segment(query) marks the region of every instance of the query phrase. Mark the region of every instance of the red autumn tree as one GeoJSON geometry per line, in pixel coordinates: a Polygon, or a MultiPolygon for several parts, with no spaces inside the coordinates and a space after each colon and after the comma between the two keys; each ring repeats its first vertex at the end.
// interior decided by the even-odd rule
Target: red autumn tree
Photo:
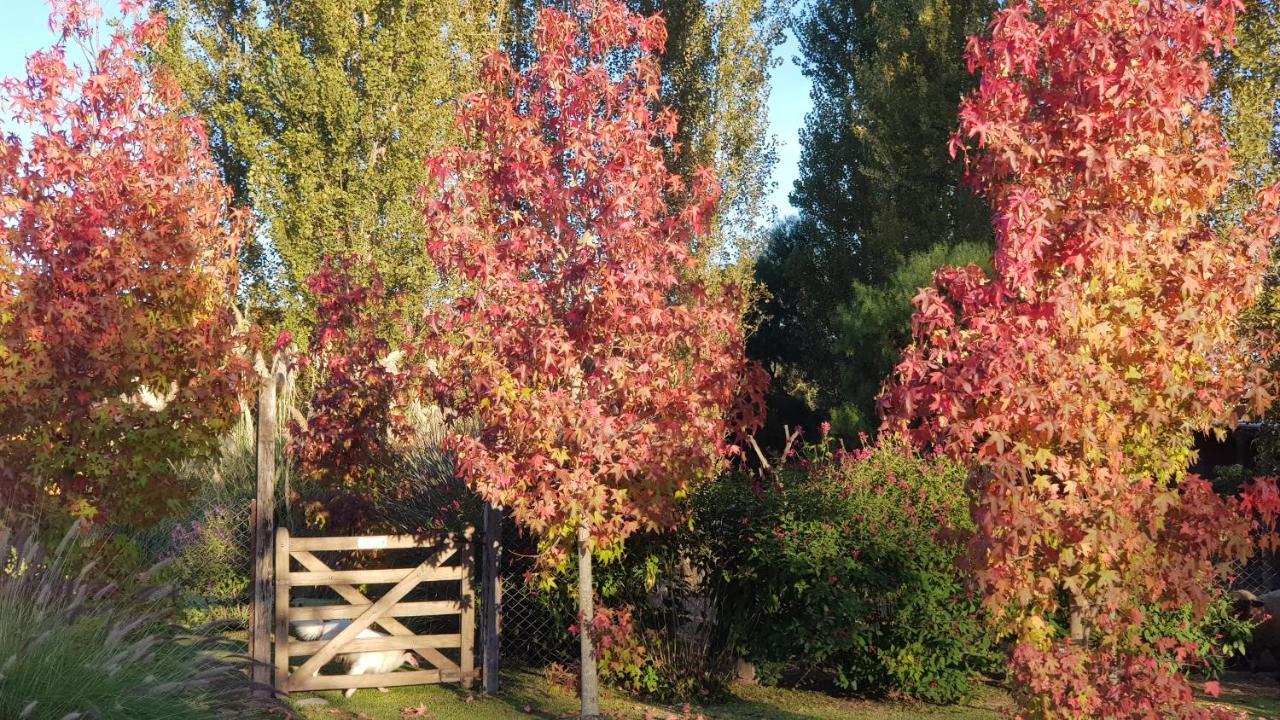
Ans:
{"type": "Polygon", "coordinates": [[[157,516],[183,495],[170,463],[213,449],[218,434],[234,416],[240,365],[231,360],[236,341],[231,307],[236,285],[236,249],[242,229],[229,210],[229,196],[209,158],[204,131],[196,119],[179,113],[180,97],[173,81],[145,65],[146,48],[164,38],[164,17],[139,15],[140,2],[124,2],[124,19],[105,41],[97,36],[98,13],[91,0],[57,0],[49,23],[61,40],[28,58],[26,78],[5,80],[2,93],[10,121],[24,129],[0,141],[0,423],[0,495],[11,510],[51,499],[79,514],[132,522],[157,516]],[[69,46],[84,49],[85,63],[76,66],[67,58],[69,46]]]}
{"type": "Polygon", "coordinates": [[[1193,705],[1189,686],[1169,659],[1198,652],[1174,638],[1142,640],[1143,607],[1204,606],[1216,578],[1215,562],[1245,553],[1252,521],[1242,511],[1275,504],[1273,488],[1258,485],[1244,502],[1220,498],[1198,477],[1186,475],[1196,433],[1219,432],[1269,402],[1261,370],[1236,331],[1238,314],[1254,301],[1277,229],[1277,189],[1263,191],[1256,212],[1241,226],[1214,226],[1207,222],[1232,173],[1218,118],[1202,104],[1212,79],[1207,57],[1230,37],[1237,7],[1235,1],[1025,0],[1009,4],[994,17],[988,37],[972,40],[967,56],[981,83],[961,104],[959,132],[952,145],[966,155],[971,181],[995,209],[997,248],[992,279],[977,268],[946,269],[917,297],[913,341],[881,400],[887,426],[908,428],[920,443],[973,458],[981,584],[989,610],[1016,639],[1010,660],[1022,718],[1115,718],[1208,717],[1221,713],[1193,705]],[[1055,617],[1072,619],[1072,638],[1060,637],[1050,622],[1055,617]]]}
{"type": "Polygon", "coordinates": [[[305,361],[313,368],[316,383],[305,424],[295,424],[291,449],[304,479],[312,486],[307,499],[307,515],[333,530],[360,530],[371,518],[378,473],[386,473],[389,447],[393,434],[405,432],[405,420],[396,410],[396,398],[403,390],[403,376],[380,325],[385,319],[395,320],[397,313],[386,310],[396,302],[384,289],[381,277],[371,266],[364,269],[367,281],[356,276],[353,259],[325,257],[319,270],[306,283],[317,303],[316,322],[305,361]]]}
{"type": "MultiPolygon", "coordinates": [[[[706,283],[693,253],[694,242],[705,232],[720,188],[709,171],[699,170],[690,187],[664,166],[663,144],[672,142],[678,118],[669,108],[655,111],[661,86],[657,59],[667,35],[661,18],[636,15],[614,0],[588,0],[575,11],[541,10],[534,35],[536,59],[519,75],[501,52],[486,58],[483,90],[464,99],[459,117],[467,144],[431,159],[434,182],[427,211],[429,252],[440,268],[462,286],[457,300],[428,309],[423,347],[439,402],[482,425],[480,434],[452,437],[462,476],[488,501],[509,509],[517,521],[542,537],[546,560],[556,562],[576,540],[579,560],[579,598],[585,627],[591,627],[590,559],[595,550],[615,551],[635,529],[669,527],[676,521],[674,500],[723,463],[737,399],[748,375],[736,288],[706,283]]],[[[594,657],[587,632],[583,633],[583,714],[594,715],[594,657]]]]}

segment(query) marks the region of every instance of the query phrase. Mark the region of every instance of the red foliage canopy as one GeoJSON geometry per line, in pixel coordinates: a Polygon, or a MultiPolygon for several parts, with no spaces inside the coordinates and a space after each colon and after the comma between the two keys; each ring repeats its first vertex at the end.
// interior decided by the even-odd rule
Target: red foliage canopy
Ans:
{"type": "MultiPolygon", "coordinates": [[[[997,12],[986,38],[971,40],[968,57],[981,86],[963,101],[953,149],[965,153],[972,181],[995,209],[997,248],[992,279],[977,268],[944,269],[916,299],[914,338],[881,401],[887,426],[908,429],[917,440],[954,454],[976,454],[976,514],[986,603],[1019,639],[1011,657],[1025,717],[1136,718],[1202,715],[1177,670],[1152,658],[1191,650],[1170,639],[1145,644],[1134,631],[1143,621],[1142,606],[1203,605],[1215,578],[1215,561],[1247,552],[1249,520],[1239,502],[1218,497],[1201,478],[1185,476],[1196,432],[1218,432],[1270,401],[1263,369],[1238,332],[1237,317],[1256,297],[1278,224],[1276,188],[1260,193],[1257,211],[1241,226],[1211,225],[1207,219],[1225,189],[1232,167],[1217,117],[1202,104],[1213,78],[1206,57],[1229,38],[1237,9],[1235,1],[1023,0],[997,12]],[[1055,635],[1048,621],[1065,597],[1093,636],[1088,645],[1071,645],[1055,635]]],[[[1274,508],[1260,485],[1246,501],[1247,509],[1274,508]]]]}
{"type": "Polygon", "coordinates": [[[11,134],[0,143],[0,421],[0,493],[16,505],[54,496],[78,514],[134,521],[156,516],[182,493],[169,463],[212,448],[219,431],[233,418],[241,366],[231,360],[235,342],[231,307],[236,283],[236,250],[243,228],[229,210],[229,196],[209,158],[204,132],[197,119],[179,114],[180,96],[172,80],[146,66],[142,54],[165,33],[164,17],[137,15],[138,2],[125,3],[125,19],[104,43],[95,34],[97,11],[91,0],[57,0],[50,25],[62,38],[56,45],[29,57],[26,78],[4,81],[3,100],[28,137],[11,134]],[[67,45],[83,45],[88,59],[84,68],[68,63],[67,45]]]}
{"type": "Polygon", "coordinates": [[[353,259],[325,257],[319,270],[308,279],[308,288],[317,300],[316,322],[305,361],[315,369],[316,384],[305,425],[295,425],[291,448],[305,479],[313,483],[317,491],[308,500],[307,516],[322,517],[328,530],[360,530],[369,519],[378,474],[388,472],[388,447],[394,433],[405,431],[405,421],[396,408],[397,397],[404,389],[405,374],[395,365],[395,358],[379,324],[396,319],[394,299],[385,292],[381,277],[371,265],[365,270],[369,280],[360,280],[352,271],[353,259]]]}
{"type": "Polygon", "coordinates": [[[485,89],[464,99],[459,118],[467,143],[430,159],[435,184],[428,191],[429,254],[463,289],[457,300],[428,309],[423,344],[433,386],[442,404],[479,421],[485,430],[475,436],[454,436],[462,474],[486,499],[511,509],[517,521],[542,535],[551,549],[563,548],[581,519],[589,520],[595,544],[609,546],[638,528],[671,525],[673,501],[699,477],[716,472],[726,451],[731,417],[748,373],[736,288],[706,282],[691,251],[713,211],[720,187],[707,169],[697,172],[691,188],[664,167],[662,144],[674,136],[678,117],[669,108],[655,112],[661,78],[656,60],[667,35],[661,18],[634,15],[620,1],[600,0],[571,11],[542,10],[534,34],[537,56],[527,71],[517,74],[501,52],[485,59],[485,89]]]}

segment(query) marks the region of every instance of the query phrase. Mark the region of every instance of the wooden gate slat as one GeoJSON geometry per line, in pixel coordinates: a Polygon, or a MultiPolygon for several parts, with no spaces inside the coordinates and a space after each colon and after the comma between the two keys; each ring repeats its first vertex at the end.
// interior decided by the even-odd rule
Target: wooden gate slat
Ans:
{"type": "MultiPolygon", "coordinates": [[[[372,602],[363,602],[344,605],[318,605],[294,607],[290,609],[289,616],[290,621],[313,620],[327,620],[348,619],[358,617],[372,602]]],[[[462,610],[459,602],[452,600],[436,601],[399,602],[382,617],[420,617],[459,614],[462,610]]]]}
{"type": "Polygon", "coordinates": [[[344,689],[351,688],[372,688],[427,684],[446,682],[457,682],[461,679],[458,671],[443,671],[436,669],[350,676],[338,675],[323,675],[303,678],[298,676],[291,683],[291,689],[297,691],[344,689]]]}
{"type": "MultiPolygon", "coordinates": [[[[335,654],[342,654],[360,652],[378,652],[392,650],[408,650],[422,648],[460,648],[462,644],[462,635],[456,633],[452,634],[402,636],[388,636],[372,638],[358,638],[342,645],[335,654]]],[[[289,645],[289,656],[313,655],[331,641],[327,640],[302,641],[293,640],[289,645]]]]}
{"type": "MultiPolygon", "coordinates": [[[[445,671],[457,671],[458,666],[442,654],[433,649],[422,648],[415,650],[422,658],[438,669],[445,671]]],[[[329,586],[343,599],[354,604],[371,604],[370,600],[353,586],[345,584],[334,584],[329,586]]],[[[389,633],[396,636],[410,636],[415,635],[411,630],[393,618],[384,615],[375,622],[389,633]]],[[[305,567],[313,571],[329,570],[325,563],[309,552],[297,552],[292,555],[305,567]]]]}
{"type": "Polygon", "coordinates": [[[405,549],[427,547],[420,538],[410,535],[385,535],[383,536],[355,536],[299,537],[292,540],[290,549],[296,551],[327,551],[405,549]]]}
{"type": "Polygon", "coordinates": [[[328,585],[336,583],[352,585],[363,584],[388,584],[399,583],[406,579],[410,574],[414,574],[418,582],[456,581],[461,579],[463,570],[458,567],[427,567],[429,568],[348,570],[309,571],[290,573],[289,582],[291,586],[305,586],[328,585]]]}

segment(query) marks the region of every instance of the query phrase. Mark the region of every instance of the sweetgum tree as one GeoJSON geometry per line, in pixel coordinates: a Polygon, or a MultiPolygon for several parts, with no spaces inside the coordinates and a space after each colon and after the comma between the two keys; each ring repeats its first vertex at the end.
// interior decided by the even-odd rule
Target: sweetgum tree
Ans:
{"type": "MultiPolygon", "coordinates": [[[[657,59],[666,35],[662,18],[633,15],[621,2],[590,0],[573,11],[542,10],[534,34],[536,58],[518,75],[501,52],[485,60],[485,89],[464,99],[458,116],[469,149],[453,148],[429,161],[436,181],[426,210],[430,255],[462,288],[454,302],[429,307],[422,347],[438,401],[483,426],[478,434],[452,437],[461,475],[488,501],[509,509],[516,520],[541,536],[547,563],[562,561],[566,548],[577,543],[581,626],[592,628],[591,557],[596,550],[614,551],[636,529],[669,527],[676,519],[674,500],[721,465],[748,371],[735,287],[701,281],[692,247],[707,228],[720,189],[708,170],[697,171],[690,187],[665,167],[663,146],[676,134],[677,118],[670,109],[654,110],[661,89],[657,59]]],[[[591,633],[582,632],[583,716],[598,714],[591,633]]]]}
{"type": "Polygon", "coordinates": [[[980,76],[980,86],[963,101],[953,149],[965,153],[970,179],[994,209],[997,249],[991,278],[975,267],[944,269],[915,300],[914,338],[881,401],[887,426],[907,428],[919,442],[973,458],[980,584],[989,610],[1015,638],[1010,661],[1022,718],[1210,717],[1225,712],[1195,706],[1188,683],[1166,659],[1200,652],[1171,638],[1143,634],[1143,606],[1204,608],[1215,578],[1215,561],[1244,554],[1252,524],[1274,516],[1274,485],[1254,485],[1242,500],[1218,498],[1203,479],[1185,474],[1195,433],[1221,430],[1270,401],[1256,356],[1238,334],[1238,314],[1252,303],[1260,287],[1270,242],[1278,232],[1276,187],[1259,193],[1253,211],[1237,226],[1207,221],[1231,179],[1231,164],[1217,117],[1203,104],[1212,79],[1208,58],[1231,36],[1237,5],[1231,0],[1192,2],[1105,0],[1090,2],[1011,2],[996,15],[987,37],[970,41],[969,64],[980,76]],[[1054,628],[1053,618],[1071,619],[1070,639],[1054,628]]]}
{"type": "Polygon", "coordinates": [[[290,449],[304,478],[312,487],[306,513],[332,531],[359,531],[372,519],[378,475],[386,470],[392,437],[406,433],[406,422],[396,405],[403,391],[405,376],[398,367],[383,325],[398,318],[398,298],[386,292],[381,275],[370,262],[360,262],[350,257],[329,257],[322,260],[318,271],[307,279],[307,287],[316,303],[315,323],[304,362],[312,367],[316,381],[304,423],[294,423],[290,449]]]}
{"type": "Polygon", "coordinates": [[[134,522],[162,514],[183,492],[170,462],[209,450],[234,413],[240,364],[232,360],[236,342],[231,304],[235,292],[237,246],[242,229],[228,209],[228,194],[209,158],[204,131],[196,119],[179,113],[180,95],[171,79],[146,67],[142,55],[164,37],[165,18],[139,13],[142,2],[122,2],[124,19],[108,38],[96,37],[98,12],[92,0],[56,0],[50,24],[60,41],[28,58],[26,77],[6,80],[0,93],[10,121],[26,131],[0,140],[0,474],[0,495],[11,508],[28,508],[37,501],[55,500],[80,515],[134,522]],[[84,64],[71,64],[68,48],[84,50],[84,64]]]}

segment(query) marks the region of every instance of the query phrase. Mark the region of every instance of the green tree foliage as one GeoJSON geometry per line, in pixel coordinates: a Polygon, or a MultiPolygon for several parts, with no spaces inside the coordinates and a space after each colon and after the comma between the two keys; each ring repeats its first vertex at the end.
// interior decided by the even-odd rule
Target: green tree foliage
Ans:
{"type": "Polygon", "coordinates": [[[1252,206],[1254,189],[1274,182],[1280,175],[1280,94],[1280,9],[1274,0],[1247,0],[1247,9],[1238,19],[1236,28],[1237,42],[1218,57],[1217,80],[1213,98],[1223,117],[1223,131],[1229,143],[1236,176],[1225,201],[1228,209],[1236,214],[1252,206]]]}
{"type": "Polygon", "coordinates": [[[682,121],[675,139],[682,152],[671,156],[673,170],[688,178],[698,166],[713,168],[725,189],[712,235],[715,246],[709,249],[722,261],[744,263],[758,253],[764,238],[772,169],[776,161],[774,140],[768,133],[769,72],[776,63],[773,50],[781,41],[788,3],[771,0],[639,0],[636,10],[645,14],[661,13],[666,19],[669,34],[663,62],[665,102],[680,113],[682,121]]]}
{"type": "Polygon", "coordinates": [[[848,281],[884,282],[907,256],[939,245],[990,238],[990,212],[968,192],[959,188],[963,166],[948,155],[947,140],[954,127],[959,98],[974,82],[961,59],[967,37],[981,30],[996,3],[988,0],[817,0],[799,20],[798,35],[805,74],[812,79],[814,106],[803,129],[800,174],[792,200],[814,222],[817,230],[852,256],[848,281]]]}
{"type": "Polygon", "coordinates": [[[992,250],[985,243],[965,242],[952,246],[941,244],[908,257],[884,283],[876,284],[854,280],[845,285],[832,282],[847,266],[850,256],[822,239],[807,218],[790,218],[774,229],[766,252],[756,264],[756,279],[773,290],[761,309],[766,319],[750,342],[755,358],[769,358],[768,369],[773,377],[765,437],[779,434],[783,423],[811,428],[829,418],[836,435],[848,439],[876,428],[875,400],[882,383],[895,366],[910,337],[912,300],[921,287],[930,286],[935,269],[949,265],[989,265],[992,250]]]}
{"type": "MultiPolygon", "coordinates": [[[[712,168],[725,189],[714,226],[702,249],[716,261],[737,266],[743,273],[764,244],[776,144],[768,133],[767,107],[770,70],[779,62],[773,51],[782,41],[790,3],[780,0],[628,0],[629,10],[646,15],[659,13],[667,20],[668,36],[661,62],[663,77],[662,102],[679,113],[681,121],[667,164],[674,171],[687,179],[698,166],[712,168]]],[[[506,31],[515,66],[520,67],[528,62],[532,18],[539,7],[575,4],[561,0],[511,0],[506,31]]]]}
{"type": "Polygon", "coordinates": [[[263,231],[245,251],[246,284],[258,306],[282,312],[285,325],[304,332],[312,320],[314,303],[304,283],[328,252],[370,257],[390,290],[417,300],[431,288],[436,278],[422,250],[421,214],[415,207],[416,190],[426,178],[423,164],[427,153],[453,137],[453,99],[473,87],[479,53],[496,42],[501,0],[160,0],[174,20],[170,44],[160,59],[173,68],[194,107],[210,124],[213,150],[226,180],[261,219],[263,231]]]}
{"type": "Polygon", "coordinates": [[[989,211],[961,185],[962,163],[952,159],[946,149],[961,94],[974,84],[962,58],[967,36],[980,31],[997,3],[984,0],[815,0],[799,18],[797,29],[804,72],[812,80],[814,105],[802,132],[800,174],[792,198],[801,218],[775,229],[755,273],[770,295],[752,352],[775,376],[770,415],[773,423],[807,424],[834,416],[839,434],[869,427],[871,400],[890,365],[883,350],[907,334],[909,313],[900,300],[907,279],[928,279],[933,267],[925,267],[933,258],[944,262],[950,246],[975,243],[961,252],[966,261],[980,258],[992,235],[989,211]]]}
{"type": "MultiPolygon", "coordinates": [[[[1237,42],[1218,57],[1213,101],[1222,116],[1223,131],[1230,146],[1235,173],[1218,213],[1237,221],[1251,205],[1253,188],[1264,186],[1280,179],[1280,80],[1280,8],[1274,0],[1248,0],[1246,12],[1239,16],[1236,27],[1237,42]]],[[[1273,250],[1271,266],[1263,292],[1256,305],[1246,318],[1246,331],[1265,344],[1280,331],[1280,259],[1273,250]]],[[[1270,474],[1280,467],[1280,419],[1274,409],[1269,412],[1258,445],[1260,471],[1270,474]]]]}
{"type": "Polygon", "coordinates": [[[750,357],[763,365],[772,377],[767,400],[766,430],[760,435],[766,439],[782,436],[781,427],[785,424],[813,427],[823,418],[832,402],[836,358],[833,308],[847,295],[851,282],[847,270],[851,257],[816,231],[814,222],[806,215],[786,219],[772,229],[764,251],[755,264],[755,280],[769,292],[760,306],[762,321],[747,343],[750,357]]]}
{"type": "Polygon", "coordinates": [[[839,375],[834,381],[840,392],[833,400],[832,421],[835,432],[844,436],[873,431],[879,423],[874,408],[883,380],[890,374],[911,338],[912,301],[922,288],[931,284],[935,270],[944,266],[966,266],[972,264],[988,267],[991,257],[991,247],[981,243],[964,242],[951,246],[942,244],[908,257],[882,286],[855,281],[851,300],[838,308],[835,321],[837,362],[832,367],[839,375]]]}

